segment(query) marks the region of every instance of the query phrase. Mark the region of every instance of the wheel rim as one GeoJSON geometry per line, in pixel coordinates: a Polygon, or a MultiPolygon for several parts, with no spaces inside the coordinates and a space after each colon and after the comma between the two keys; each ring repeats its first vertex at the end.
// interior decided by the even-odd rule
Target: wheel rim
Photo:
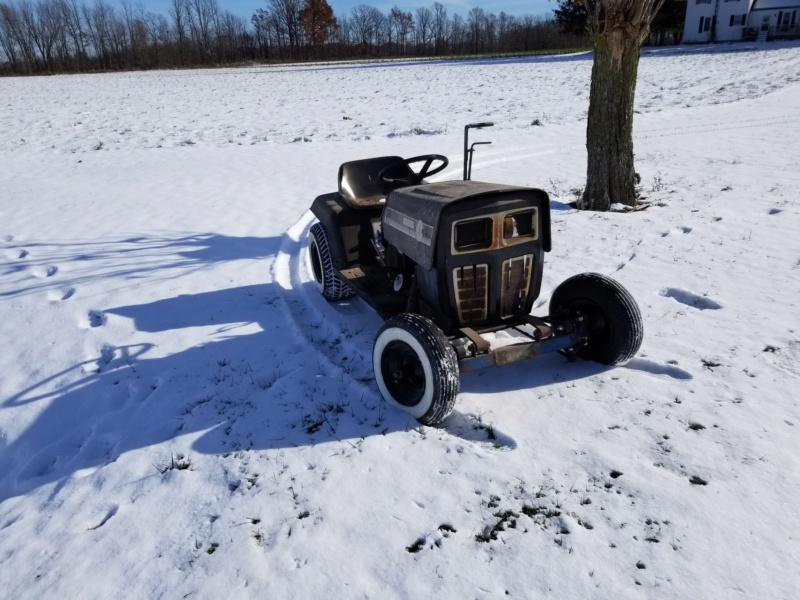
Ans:
{"type": "Polygon", "coordinates": [[[322,263],[318,247],[316,241],[312,239],[310,243],[310,252],[313,272],[315,280],[318,284],[323,284],[322,263]]]}
{"type": "Polygon", "coordinates": [[[418,404],[422,399],[425,389],[425,375],[423,366],[416,352],[409,344],[399,340],[395,340],[387,344],[381,356],[381,370],[387,390],[396,401],[403,406],[412,407],[418,404]]]}
{"type": "Polygon", "coordinates": [[[591,301],[583,300],[585,301],[573,302],[570,306],[570,314],[573,318],[578,313],[584,317],[588,326],[589,339],[586,347],[593,350],[604,348],[609,342],[611,338],[611,332],[605,312],[597,305],[591,301]]]}

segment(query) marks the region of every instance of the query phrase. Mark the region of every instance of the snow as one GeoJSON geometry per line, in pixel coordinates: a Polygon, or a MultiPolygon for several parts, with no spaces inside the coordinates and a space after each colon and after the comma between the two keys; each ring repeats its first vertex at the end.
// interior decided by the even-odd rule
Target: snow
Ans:
{"type": "Polygon", "coordinates": [[[591,61],[588,55],[489,61],[264,68],[0,79],[0,367],[0,581],[7,597],[124,597],[417,598],[588,598],[795,598],[800,584],[798,435],[800,252],[800,151],[800,43],[653,49],[641,58],[635,122],[636,162],[649,208],[631,213],[584,213],[568,207],[585,178],[585,122],[591,61]],[[474,178],[544,188],[552,195],[553,241],[535,314],[545,314],[550,293],[565,278],[585,270],[611,275],[634,295],[644,316],[645,339],[640,352],[627,366],[614,368],[552,356],[463,376],[456,412],[439,427],[424,427],[382,402],[372,377],[371,350],[381,320],[358,299],[330,305],[319,296],[306,263],[305,236],[314,219],[307,210],[316,194],[333,191],[339,162],[385,154],[444,153],[453,162],[437,180],[459,178],[463,124],[490,119],[498,125],[472,134],[494,144],[476,149],[474,178]]]}

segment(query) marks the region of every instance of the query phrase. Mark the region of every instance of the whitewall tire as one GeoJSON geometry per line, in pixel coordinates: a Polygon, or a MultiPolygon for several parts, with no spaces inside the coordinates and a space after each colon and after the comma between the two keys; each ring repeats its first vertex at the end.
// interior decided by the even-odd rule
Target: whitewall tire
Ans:
{"type": "Polygon", "coordinates": [[[387,320],[379,331],[373,349],[373,367],[377,384],[381,394],[388,404],[409,414],[425,425],[434,425],[440,422],[452,412],[460,387],[459,373],[456,353],[441,330],[429,319],[413,313],[405,313],[387,320]]]}

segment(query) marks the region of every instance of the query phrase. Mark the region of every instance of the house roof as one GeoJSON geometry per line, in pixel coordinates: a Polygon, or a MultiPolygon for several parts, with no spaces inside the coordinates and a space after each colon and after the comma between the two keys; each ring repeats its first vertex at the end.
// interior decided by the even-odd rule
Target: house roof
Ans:
{"type": "Polygon", "coordinates": [[[750,11],[765,10],[792,9],[800,9],[800,1],[796,0],[755,0],[755,1],[750,11]]]}

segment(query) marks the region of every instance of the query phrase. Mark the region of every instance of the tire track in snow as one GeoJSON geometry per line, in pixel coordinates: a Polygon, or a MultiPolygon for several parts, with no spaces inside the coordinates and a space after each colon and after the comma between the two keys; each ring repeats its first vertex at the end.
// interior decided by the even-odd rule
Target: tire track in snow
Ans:
{"type": "Polygon", "coordinates": [[[306,263],[307,256],[305,242],[308,231],[317,218],[308,210],[299,220],[286,231],[271,270],[273,279],[280,288],[282,301],[287,320],[302,343],[312,346],[323,360],[323,374],[341,380],[350,379],[369,404],[374,404],[380,400],[372,375],[371,360],[372,336],[380,324],[380,318],[355,297],[338,303],[330,303],[319,294],[310,276],[306,263]],[[338,313],[338,319],[334,322],[329,321],[332,308],[338,313]]]}
{"type": "MultiPolygon", "coordinates": [[[[722,121],[678,127],[663,127],[648,129],[635,133],[633,137],[635,141],[666,137],[685,136],[762,127],[770,125],[800,121],[800,112],[782,115],[741,120],[734,123],[727,121],[722,121]]],[[[569,152],[579,151],[585,148],[585,143],[582,139],[581,143],[546,146],[537,150],[531,151],[519,146],[504,150],[485,152],[484,157],[477,166],[481,169],[517,161],[569,152]]],[[[463,172],[463,167],[447,169],[439,175],[428,179],[433,182],[445,181],[454,177],[460,177],[463,172]]]]}
{"type": "MultiPolygon", "coordinates": [[[[564,144],[566,145],[552,146],[546,149],[541,149],[534,151],[526,150],[520,147],[513,148],[509,150],[502,151],[492,154],[481,160],[478,166],[481,169],[521,160],[557,154],[563,152],[573,151],[584,147],[579,144],[564,144]]],[[[427,181],[434,182],[440,182],[455,178],[460,179],[463,173],[463,167],[448,169],[434,177],[428,178],[427,181]]]]}
{"type": "Polygon", "coordinates": [[[788,114],[761,118],[740,120],[735,123],[728,121],[722,121],[715,123],[706,123],[699,127],[694,126],[674,127],[661,128],[643,131],[634,135],[634,140],[639,140],[686,135],[692,135],[725,131],[739,130],[750,128],[756,128],[774,124],[800,121],[800,114],[788,114]]]}
{"type": "MultiPolygon", "coordinates": [[[[296,335],[306,343],[314,346],[324,365],[324,374],[350,383],[363,400],[365,407],[371,411],[379,404],[385,405],[375,384],[371,355],[375,335],[383,321],[373,310],[357,297],[338,302],[328,302],[318,291],[307,262],[306,237],[316,218],[308,210],[284,235],[271,271],[274,280],[281,289],[281,296],[287,317],[296,335]],[[334,311],[337,319],[330,319],[334,311]]],[[[481,416],[459,412],[457,402],[456,411],[437,428],[490,452],[514,450],[517,446],[516,441],[501,431],[486,424],[481,416]]],[[[391,411],[395,416],[408,422],[408,427],[418,426],[414,419],[397,411],[391,411]]]]}

